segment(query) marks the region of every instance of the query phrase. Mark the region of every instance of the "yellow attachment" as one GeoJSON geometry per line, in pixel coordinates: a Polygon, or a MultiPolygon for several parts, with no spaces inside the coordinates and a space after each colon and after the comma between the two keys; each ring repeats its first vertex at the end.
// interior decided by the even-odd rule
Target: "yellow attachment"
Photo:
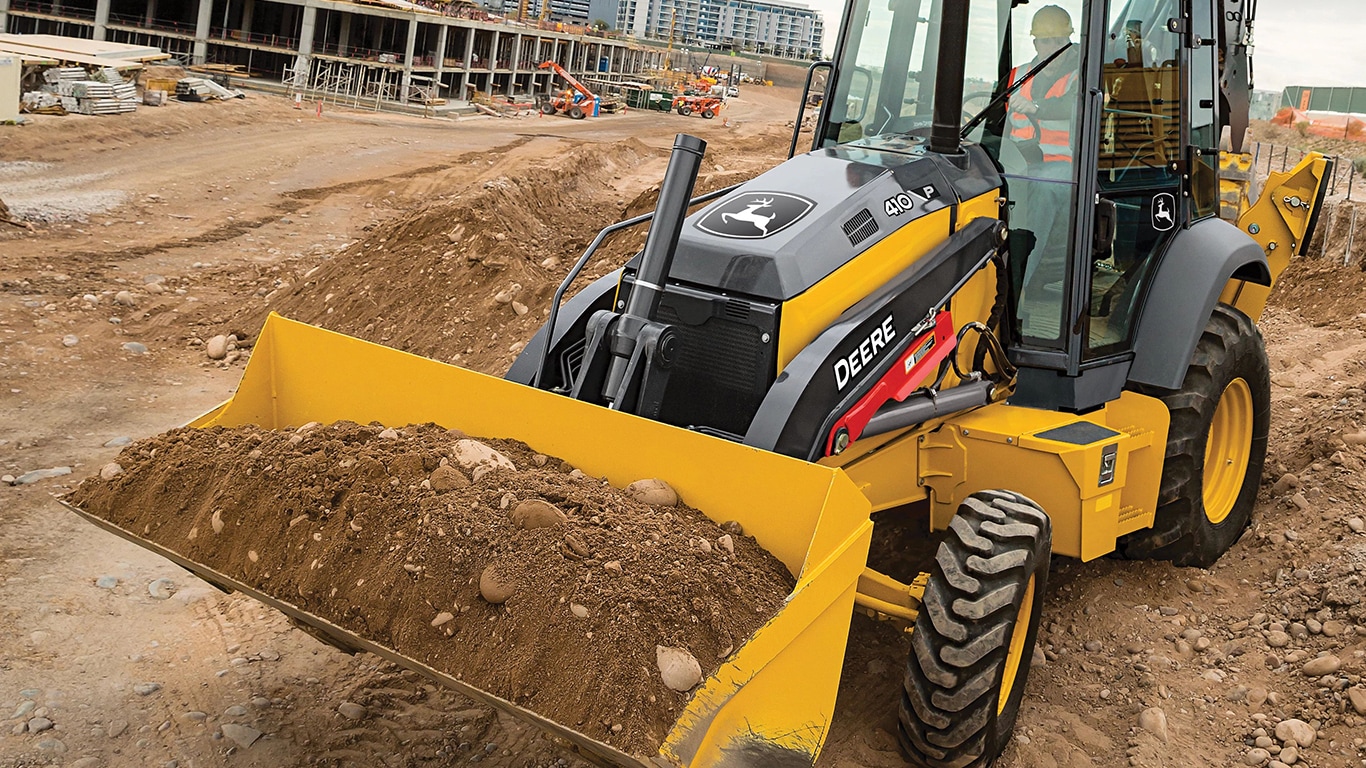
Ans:
{"type": "Polygon", "coordinates": [[[871,568],[867,568],[859,579],[855,603],[858,608],[877,620],[890,621],[908,631],[917,619],[930,574],[922,572],[909,586],[871,568]]]}
{"type": "Polygon", "coordinates": [[[1035,37],[1050,38],[1057,38],[1070,37],[1074,32],[1070,14],[1062,8],[1056,5],[1050,5],[1042,8],[1035,14],[1032,21],[1030,34],[1035,37]]]}
{"type": "Polygon", "coordinates": [[[1256,171],[1253,167],[1254,158],[1252,154],[1221,151],[1219,155],[1219,172],[1220,218],[1235,224],[1243,214],[1250,210],[1258,196],[1256,171]]]}
{"type": "Polygon", "coordinates": [[[1028,633],[1030,617],[1035,593],[1036,577],[1031,574],[1013,629],[1008,648],[998,700],[998,715],[1004,711],[1017,677],[1028,633]]]}
{"type": "Polygon", "coordinates": [[[1210,522],[1216,524],[1223,522],[1232,510],[1242,488],[1252,450],[1253,420],[1253,402],[1249,384],[1242,377],[1232,380],[1222,393],[1211,424],[1207,441],[1203,472],[1203,500],[1205,513],[1210,522]]]}
{"type": "MultiPolygon", "coordinates": [[[[756,749],[814,763],[831,721],[856,588],[865,568],[872,528],[868,503],[842,471],[800,461],[566,398],[270,315],[234,398],[191,424],[197,427],[255,425],[275,429],[315,421],[327,423],[341,420],[397,426],[431,422],[479,436],[517,439],[620,487],[642,478],[659,477],[672,485],[684,501],[719,521],[735,520],[794,574],[798,583],[780,613],[744,643],[694,693],[657,756],[627,756],[562,724],[552,724],[509,702],[450,679],[442,680],[500,709],[547,728],[607,762],[622,765],[716,766],[725,756],[756,749]]],[[[316,620],[285,605],[286,612],[308,621],[316,620]]]]}
{"type": "Polygon", "coordinates": [[[918,481],[931,490],[931,527],[936,530],[946,529],[960,502],[976,491],[1006,488],[1023,494],[1040,504],[1053,521],[1052,550],[1057,554],[1089,560],[1111,553],[1119,536],[1153,525],[1170,417],[1162,401],[1128,391],[1101,409],[1082,416],[1013,406],[999,403],[947,420],[939,429],[919,437],[918,481]]]}
{"type": "MultiPolygon", "coordinates": [[[[1322,154],[1310,153],[1290,171],[1272,173],[1265,184],[1259,200],[1238,219],[1237,226],[1251,236],[1266,252],[1273,284],[1288,265],[1291,256],[1302,252],[1309,246],[1304,240],[1318,200],[1321,187],[1326,182],[1331,163],[1322,154]]],[[[1254,320],[1260,319],[1270,293],[1270,287],[1231,279],[1220,297],[1220,302],[1234,306],[1254,320]]]]}

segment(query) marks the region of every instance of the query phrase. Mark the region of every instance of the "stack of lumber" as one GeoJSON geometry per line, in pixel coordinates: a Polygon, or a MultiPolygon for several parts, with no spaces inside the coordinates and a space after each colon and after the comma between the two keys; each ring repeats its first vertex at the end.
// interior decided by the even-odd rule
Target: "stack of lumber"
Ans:
{"type": "Polygon", "coordinates": [[[217,99],[245,98],[244,93],[235,89],[228,89],[206,78],[186,77],[179,80],[176,85],[176,97],[183,101],[205,101],[217,99]]]}

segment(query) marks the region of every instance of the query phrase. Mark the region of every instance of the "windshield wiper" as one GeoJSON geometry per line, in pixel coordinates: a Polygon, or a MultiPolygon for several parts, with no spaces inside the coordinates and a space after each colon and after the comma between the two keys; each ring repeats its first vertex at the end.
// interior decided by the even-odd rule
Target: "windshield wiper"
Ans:
{"type": "Polygon", "coordinates": [[[1075,43],[1069,41],[1069,43],[1045,59],[995,98],[969,120],[960,131],[960,137],[965,138],[977,125],[983,121],[988,113],[995,107],[1006,100],[1043,69],[1065,52],[1071,49],[1075,43]]]}

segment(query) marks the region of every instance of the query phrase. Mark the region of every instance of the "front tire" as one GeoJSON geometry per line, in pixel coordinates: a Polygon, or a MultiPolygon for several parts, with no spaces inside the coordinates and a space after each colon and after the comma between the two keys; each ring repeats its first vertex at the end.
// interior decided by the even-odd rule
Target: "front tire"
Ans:
{"type": "Polygon", "coordinates": [[[682,116],[689,116],[692,112],[691,106],[685,104],[678,107],[678,114],[682,116]]]}
{"type": "Polygon", "coordinates": [[[1169,560],[1180,566],[1209,567],[1236,542],[1250,521],[1264,465],[1270,422],[1270,375],[1263,339],[1251,318],[1229,305],[1217,305],[1200,339],[1179,391],[1143,390],[1167,404],[1171,419],[1154,527],[1127,536],[1118,543],[1124,557],[1169,560]]]}
{"type": "Polygon", "coordinates": [[[962,502],[936,555],[914,630],[899,714],[899,742],[911,763],[924,768],[987,768],[1006,746],[1019,711],[1037,636],[1051,553],[1051,522],[1043,510],[1025,496],[1005,491],[982,491],[962,502]]]}
{"type": "Polygon", "coordinates": [[[579,120],[585,118],[585,113],[579,106],[574,106],[569,109],[568,114],[571,119],[579,120]]]}

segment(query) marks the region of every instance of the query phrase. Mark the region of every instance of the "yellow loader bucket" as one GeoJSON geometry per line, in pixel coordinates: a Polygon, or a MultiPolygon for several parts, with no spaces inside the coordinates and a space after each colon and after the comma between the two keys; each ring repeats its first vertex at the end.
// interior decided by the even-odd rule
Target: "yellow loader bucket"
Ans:
{"type": "Polygon", "coordinates": [[[343,646],[374,652],[572,741],[583,752],[609,764],[635,766],[694,766],[811,765],[815,760],[831,722],[858,579],[865,567],[871,537],[870,504],[843,472],[596,406],[271,315],[261,333],[235,397],[191,423],[193,427],[256,425],[272,429],[342,420],[398,426],[431,422],[479,436],[516,439],[620,487],[643,477],[660,477],[675,488],[683,500],[718,522],[735,520],[798,578],[782,609],[699,686],[656,755],[630,755],[470,685],[235,580],[76,508],[89,521],[157,552],[222,587],[238,590],[277,608],[343,646]]]}

